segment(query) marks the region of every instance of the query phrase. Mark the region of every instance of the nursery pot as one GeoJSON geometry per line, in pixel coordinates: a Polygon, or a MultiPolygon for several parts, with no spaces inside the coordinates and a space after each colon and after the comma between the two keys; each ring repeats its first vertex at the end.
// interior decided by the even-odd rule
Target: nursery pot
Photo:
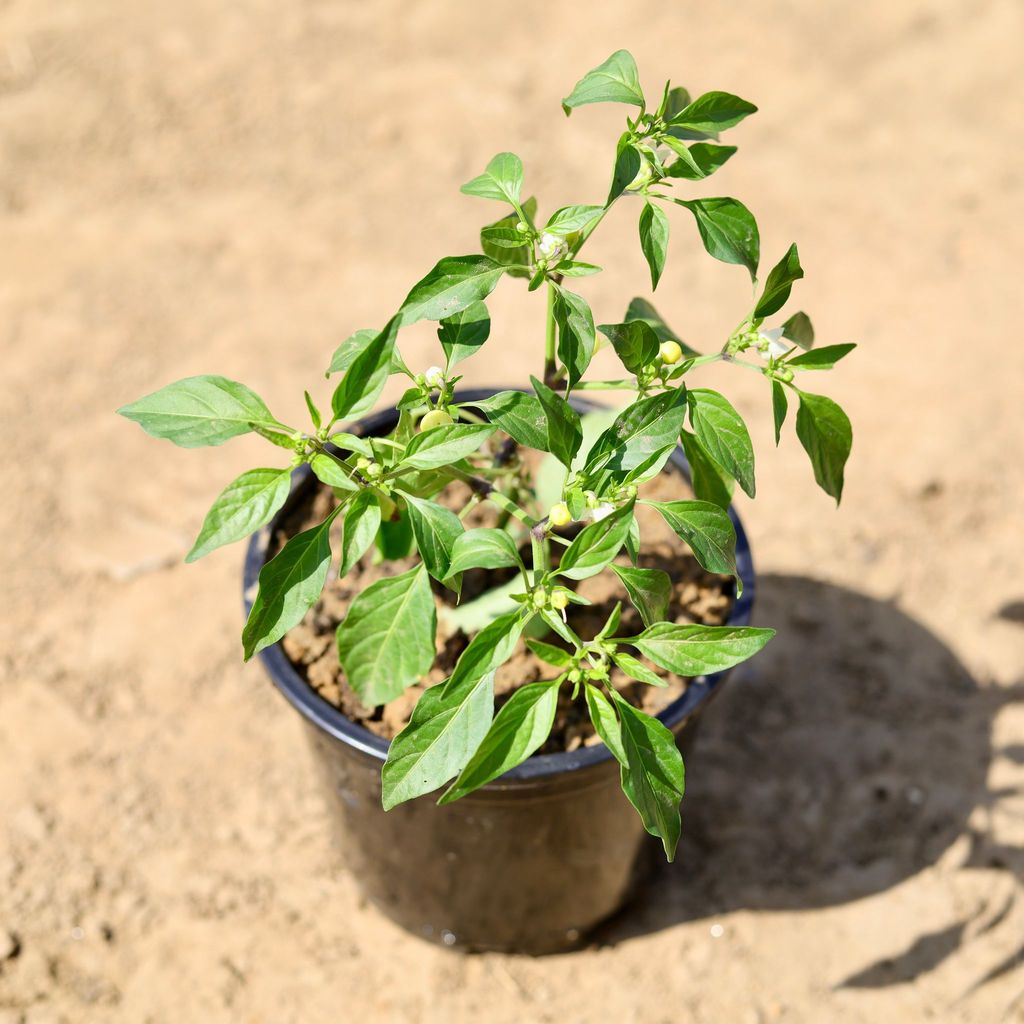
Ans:
{"type": "MultiPolygon", "coordinates": [[[[582,747],[570,752],[535,755],[500,778],[453,803],[438,808],[434,793],[383,811],[381,803],[381,770],[389,743],[356,724],[319,696],[294,669],[277,643],[258,655],[276,687],[303,718],[344,860],[367,897],[399,925],[424,938],[457,948],[543,954],[574,947],[591,928],[620,909],[660,843],[645,833],[639,817],[620,790],[618,766],[604,745],[582,747]]],[[[683,695],[657,716],[673,731],[685,757],[690,749],[700,714],[729,675],[725,672],[691,680],[683,695]]],[[[275,527],[304,492],[317,484],[307,466],[295,471],[291,497],[270,527],[253,536],[243,569],[247,612],[275,527]]],[[[737,535],[737,566],[744,590],[732,609],[727,623],[738,627],[750,622],[755,580],[748,542],[737,516],[729,510],[737,535]]],[[[387,433],[396,423],[396,414],[389,410],[359,420],[352,432],[368,435],[387,433]]],[[[473,402],[497,393],[489,389],[460,391],[458,402],[473,402]]],[[[681,447],[670,462],[684,476],[689,472],[681,447]]],[[[574,398],[573,403],[582,413],[601,407],[574,398]]]]}

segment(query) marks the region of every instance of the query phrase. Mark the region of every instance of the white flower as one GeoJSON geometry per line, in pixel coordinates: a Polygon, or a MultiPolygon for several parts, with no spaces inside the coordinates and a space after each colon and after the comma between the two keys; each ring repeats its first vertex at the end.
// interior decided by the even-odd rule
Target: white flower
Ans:
{"type": "Polygon", "coordinates": [[[564,237],[544,231],[537,246],[539,255],[550,263],[556,263],[565,257],[568,252],[568,246],[564,237]]]}
{"type": "Polygon", "coordinates": [[[445,383],[444,371],[438,366],[431,366],[424,372],[424,381],[430,387],[436,389],[440,389],[445,383]]]}
{"type": "Polygon", "coordinates": [[[765,360],[769,358],[780,359],[790,351],[790,346],[782,341],[783,327],[766,330],[760,329],[758,334],[757,350],[765,360]]]}
{"type": "Polygon", "coordinates": [[[615,506],[607,502],[602,502],[590,511],[590,515],[594,522],[599,522],[607,517],[615,511],[615,506]]]}

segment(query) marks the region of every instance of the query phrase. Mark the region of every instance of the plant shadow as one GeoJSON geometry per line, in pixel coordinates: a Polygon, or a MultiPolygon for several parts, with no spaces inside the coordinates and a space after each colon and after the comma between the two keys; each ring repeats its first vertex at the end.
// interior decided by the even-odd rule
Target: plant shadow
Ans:
{"type": "MultiPolygon", "coordinates": [[[[934,863],[961,835],[971,838],[966,867],[1003,867],[1020,877],[1024,874],[1024,848],[1000,846],[969,828],[971,812],[1006,795],[989,791],[987,780],[993,755],[992,720],[1004,704],[1024,701],[1024,687],[979,687],[940,639],[892,605],[834,585],[799,577],[768,575],[758,579],[758,620],[774,624],[779,634],[757,658],[728,683],[705,716],[688,771],[681,846],[674,865],[659,864],[630,907],[600,929],[594,941],[607,944],[737,909],[807,909],[845,903],[888,889],[934,863]]],[[[899,959],[880,961],[841,984],[851,987],[879,987],[915,978],[947,958],[962,941],[965,922],[938,934],[921,936],[899,959]]],[[[1017,748],[998,752],[1014,758],[1017,748]]]]}

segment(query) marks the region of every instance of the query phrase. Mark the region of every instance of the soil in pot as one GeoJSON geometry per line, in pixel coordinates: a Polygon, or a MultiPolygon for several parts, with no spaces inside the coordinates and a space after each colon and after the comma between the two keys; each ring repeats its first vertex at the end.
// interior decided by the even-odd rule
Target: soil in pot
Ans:
{"type": "MultiPolygon", "coordinates": [[[[456,595],[432,581],[438,610],[437,659],[425,683],[409,687],[400,697],[378,709],[364,706],[347,683],[336,656],[335,631],[356,596],[375,580],[404,572],[418,562],[416,556],[377,564],[373,547],[343,580],[332,573],[318,603],[282,641],[284,652],[297,671],[317,693],[352,721],[388,740],[404,727],[424,687],[446,679],[470,637],[450,616],[456,605],[456,595]]],[[[733,579],[705,572],[655,510],[638,504],[637,513],[643,544],[638,565],[665,570],[673,583],[668,619],[678,623],[725,624],[735,596],[733,579]]],[[[576,583],[560,580],[594,603],[588,606],[569,605],[568,622],[582,638],[590,639],[600,630],[616,602],[622,602],[622,620],[617,635],[633,635],[645,628],[620,582],[611,572],[576,583]]],[[[570,700],[569,688],[563,688],[554,728],[540,753],[556,753],[600,742],[589,722],[584,702],[570,700]]],[[[330,488],[313,481],[271,539],[270,552],[275,554],[289,537],[323,520],[338,501],[330,488]]],[[[542,663],[521,640],[510,660],[498,671],[495,681],[496,705],[500,706],[518,687],[553,675],[555,670],[542,663]]],[[[669,675],[664,689],[636,683],[615,669],[611,681],[630,702],[651,714],[657,714],[684,693],[687,680],[669,675]]],[[[464,575],[461,602],[463,607],[486,592],[515,578],[515,570],[474,570],[464,575]]],[[[641,497],[665,501],[693,496],[680,473],[666,472],[641,489],[641,497]]],[[[432,499],[457,511],[464,507],[472,494],[467,486],[456,481],[432,499]]],[[[464,520],[467,527],[498,525],[498,511],[486,503],[474,507],[464,520]]],[[[524,537],[523,555],[529,566],[529,540],[524,537]]],[[[544,639],[563,646],[556,636],[544,639]]]]}

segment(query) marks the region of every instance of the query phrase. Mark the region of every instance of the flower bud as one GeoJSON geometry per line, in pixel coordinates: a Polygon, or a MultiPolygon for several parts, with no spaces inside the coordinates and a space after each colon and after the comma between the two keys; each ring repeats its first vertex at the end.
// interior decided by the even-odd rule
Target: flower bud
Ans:
{"type": "Polygon", "coordinates": [[[532,595],[532,604],[535,609],[542,610],[548,606],[548,594],[542,590],[535,590],[532,595]]]}
{"type": "Polygon", "coordinates": [[[660,345],[659,354],[662,362],[669,365],[673,365],[679,362],[683,354],[681,347],[676,341],[666,341],[660,345]]]}
{"type": "Polygon", "coordinates": [[[539,255],[550,263],[554,264],[562,260],[568,253],[568,245],[564,237],[545,231],[541,236],[537,248],[539,255]]]}
{"type": "Polygon", "coordinates": [[[452,418],[447,411],[440,409],[434,409],[424,415],[420,422],[419,429],[425,431],[441,426],[449,425],[453,422],[452,418]]]}
{"type": "Polygon", "coordinates": [[[445,383],[445,378],[443,370],[437,366],[431,366],[423,373],[424,384],[429,387],[435,389],[439,389],[443,387],[445,383]]]}
{"type": "Polygon", "coordinates": [[[552,506],[549,511],[548,518],[550,523],[554,526],[559,527],[567,525],[573,520],[567,504],[563,502],[559,502],[552,506]]]}
{"type": "Polygon", "coordinates": [[[520,233],[524,234],[528,233],[530,229],[529,224],[524,221],[519,221],[516,225],[516,230],[520,233]]]}
{"type": "Polygon", "coordinates": [[[383,475],[383,469],[377,462],[372,462],[366,467],[365,472],[368,477],[372,479],[376,479],[383,475]]]}
{"type": "Polygon", "coordinates": [[[584,496],[588,508],[592,509],[597,508],[600,503],[600,499],[597,496],[594,491],[586,490],[584,492],[584,496]]]}

